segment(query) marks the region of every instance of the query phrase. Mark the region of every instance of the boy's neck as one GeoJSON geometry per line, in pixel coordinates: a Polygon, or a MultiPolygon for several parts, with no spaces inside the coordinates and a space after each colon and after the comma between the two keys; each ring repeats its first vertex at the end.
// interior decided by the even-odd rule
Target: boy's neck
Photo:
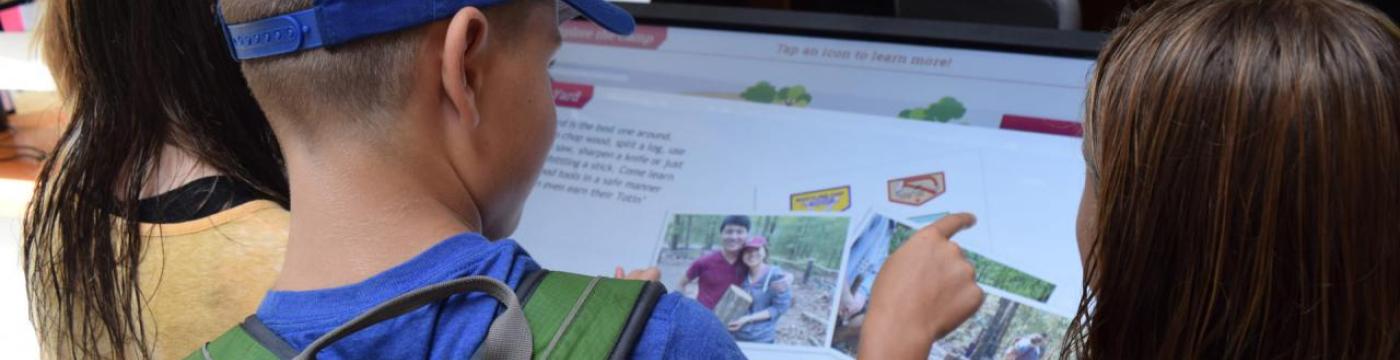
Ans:
{"type": "Polygon", "coordinates": [[[353,148],[320,149],[316,152],[299,151],[285,145],[291,200],[291,226],[283,270],[274,286],[275,290],[310,290],[347,285],[359,282],[408,260],[446,238],[468,231],[481,231],[481,220],[479,210],[449,164],[440,157],[413,153],[413,149],[353,148]],[[385,156],[385,152],[397,152],[397,156],[385,156]]]}

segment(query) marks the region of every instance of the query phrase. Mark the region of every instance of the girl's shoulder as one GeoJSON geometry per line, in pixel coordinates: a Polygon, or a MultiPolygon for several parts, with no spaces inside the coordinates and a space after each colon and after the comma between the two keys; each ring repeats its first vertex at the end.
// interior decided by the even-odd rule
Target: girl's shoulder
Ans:
{"type": "Polygon", "coordinates": [[[769,264],[767,272],[763,277],[765,283],[774,283],[778,282],[789,281],[786,277],[788,276],[786,271],[781,267],[777,265],[769,264]]]}

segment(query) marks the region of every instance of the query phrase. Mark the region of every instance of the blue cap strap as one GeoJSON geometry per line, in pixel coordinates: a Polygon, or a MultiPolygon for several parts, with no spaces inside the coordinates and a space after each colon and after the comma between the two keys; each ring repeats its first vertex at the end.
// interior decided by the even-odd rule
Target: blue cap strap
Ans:
{"type": "Polygon", "coordinates": [[[230,25],[226,27],[235,60],[246,60],[292,53],[323,47],[323,42],[317,18],[318,6],[292,13],[245,23],[230,25]]]}
{"type": "MultiPolygon", "coordinates": [[[[294,53],[306,50],[339,45],[368,37],[397,31],[451,17],[462,8],[470,6],[483,7],[496,5],[512,0],[314,0],[314,6],[309,9],[239,24],[228,24],[219,10],[220,22],[225,25],[226,35],[235,59],[239,61],[294,53]]],[[[623,10],[603,0],[563,0],[608,30],[621,34],[630,34],[635,26],[634,19],[623,10]]]]}

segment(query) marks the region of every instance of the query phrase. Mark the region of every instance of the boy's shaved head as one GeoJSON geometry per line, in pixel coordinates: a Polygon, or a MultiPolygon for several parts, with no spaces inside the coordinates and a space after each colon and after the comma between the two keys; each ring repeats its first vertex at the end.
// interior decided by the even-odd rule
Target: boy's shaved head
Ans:
{"type": "MultiPolygon", "coordinates": [[[[375,36],[335,47],[316,49],[282,56],[243,61],[242,69],[251,90],[270,119],[296,119],[276,126],[289,130],[308,141],[313,140],[329,129],[376,133],[397,116],[410,93],[416,63],[428,28],[427,24],[415,28],[375,36]]],[[[227,24],[237,24],[311,8],[313,0],[221,0],[220,5],[227,24]]],[[[518,0],[483,9],[490,19],[493,37],[510,37],[525,14],[522,4],[541,0],[518,0]]]]}
{"type": "MultiPolygon", "coordinates": [[[[307,49],[245,60],[241,66],[250,87],[272,124],[285,159],[293,191],[294,203],[306,204],[324,200],[322,214],[346,213],[345,198],[322,189],[330,185],[338,190],[354,188],[379,193],[383,201],[363,200],[358,203],[384,205],[380,212],[401,214],[407,209],[432,218],[419,236],[444,236],[433,229],[474,230],[494,239],[509,236],[518,224],[524,203],[537,178],[555,134],[555,112],[548,67],[562,40],[558,30],[559,8],[553,0],[510,0],[496,5],[434,10],[430,17],[387,27],[402,30],[307,49]]],[[[227,24],[247,24],[314,8],[313,0],[220,0],[227,24]]],[[[340,18],[339,26],[371,26],[395,23],[378,24],[370,8],[351,19],[340,18]]],[[[343,0],[367,7],[377,1],[401,1],[407,8],[423,2],[415,0],[343,0]]],[[[297,215],[302,224],[337,221],[315,219],[304,210],[297,215]]],[[[338,237],[356,237],[379,228],[364,228],[338,237]]],[[[293,236],[322,236],[305,233],[293,236]]]]}

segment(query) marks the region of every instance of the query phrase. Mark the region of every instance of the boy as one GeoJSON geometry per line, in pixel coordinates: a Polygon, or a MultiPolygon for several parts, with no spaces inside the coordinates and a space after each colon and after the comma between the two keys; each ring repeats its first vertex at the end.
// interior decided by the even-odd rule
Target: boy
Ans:
{"type": "Polygon", "coordinates": [[[699,287],[696,299],[706,308],[713,309],[731,286],[740,284],[747,275],[747,268],[739,261],[740,253],[750,238],[749,234],[751,223],[750,217],[741,215],[725,216],[721,224],[721,250],[707,254],[694,261],[687,270],[678,286],[678,291],[685,292],[690,283],[698,280],[699,287]]]}
{"type": "MultiPolygon", "coordinates": [[[[285,156],[293,204],[289,241],[283,271],[256,314],[277,335],[299,350],[330,330],[388,299],[435,283],[476,275],[490,276],[513,287],[539,267],[513,240],[497,240],[512,234],[554,136],[555,118],[547,67],[560,42],[558,9],[576,9],[613,32],[628,33],[635,26],[627,13],[600,0],[567,0],[567,4],[544,0],[315,0],[223,0],[220,6],[233,45],[251,89],[267,115],[285,156]]],[[[359,331],[319,353],[323,358],[469,358],[480,345],[499,304],[479,293],[455,296],[359,331]]],[[[739,358],[743,357],[719,321],[698,303],[668,294],[657,304],[634,351],[634,358],[739,358]]]]}

